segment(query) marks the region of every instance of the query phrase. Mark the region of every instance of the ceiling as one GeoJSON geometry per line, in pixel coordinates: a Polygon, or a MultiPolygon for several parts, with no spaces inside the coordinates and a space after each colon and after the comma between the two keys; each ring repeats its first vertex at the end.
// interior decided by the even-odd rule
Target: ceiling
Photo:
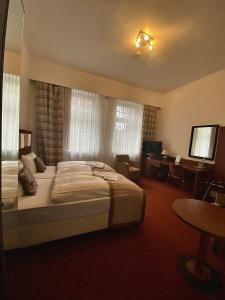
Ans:
{"type": "Polygon", "coordinates": [[[25,23],[25,39],[32,54],[48,60],[81,70],[141,87],[154,91],[164,93],[225,67],[225,0],[219,0],[136,0],[69,0],[65,1],[59,0],[23,0],[26,14],[25,23]],[[145,49],[139,54],[135,45],[136,36],[140,30],[144,30],[154,37],[154,47],[152,51],[145,49]]]}

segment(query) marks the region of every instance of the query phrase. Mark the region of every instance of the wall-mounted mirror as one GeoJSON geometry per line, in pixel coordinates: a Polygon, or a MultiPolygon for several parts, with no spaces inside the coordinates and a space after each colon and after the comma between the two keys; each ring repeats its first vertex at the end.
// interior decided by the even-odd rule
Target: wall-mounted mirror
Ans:
{"type": "Polygon", "coordinates": [[[219,125],[203,125],[201,126],[193,126],[192,129],[190,142],[189,151],[189,156],[191,157],[205,159],[210,160],[214,160],[217,141],[219,125]]]}
{"type": "Polygon", "coordinates": [[[18,159],[19,137],[19,115],[20,93],[20,64],[18,63],[21,52],[21,45],[23,25],[23,16],[24,14],[22,4],[20,0],[11,0],[9,3],[8,17],[7,22],[4,59],[3,79],[2,98],[2,171],[1,169],[2,177],[2,201],[4,206],[4,210],[17,208],[18,190],[18,159]]]}

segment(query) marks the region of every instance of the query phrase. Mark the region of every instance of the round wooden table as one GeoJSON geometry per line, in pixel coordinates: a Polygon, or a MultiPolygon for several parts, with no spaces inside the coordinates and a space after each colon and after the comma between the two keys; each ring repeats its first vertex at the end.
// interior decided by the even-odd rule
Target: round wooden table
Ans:
{"type": "Polygon", "coordinates": [[[225,209],[200,200],[192,199],[179,199],[173,202],[172,207],[173,210],[178,217],[187,224],[201,232],[198,248],[197,256],[181,256],[178,260],[178,269],[183,277],[194,287],[207,291],[211,291],[220,288],[222,284],[218,274],[206,261],[206,256],[208,248],[211,244],[210,236],[225,238],[225,209]]]}

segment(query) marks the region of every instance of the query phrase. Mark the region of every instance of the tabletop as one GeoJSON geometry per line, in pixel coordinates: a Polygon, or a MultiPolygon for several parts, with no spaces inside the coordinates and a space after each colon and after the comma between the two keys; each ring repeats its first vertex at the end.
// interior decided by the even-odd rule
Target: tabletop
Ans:
{"type": "Polygon", "coordinates": [[[225,209],[209,203],[200,200],[192,199],[178,199],[173,202],[172,208],[176,215],[183,221],[196,229],[207,233],[214,236],[221,237],[225,238],[225,209]]]}
{"type": "MultiPolygon", "coordinates": [[[[197,164],[195,165],[191,165],[186,162],[182,162],[177,165],[179,165],[184,168],[184,170],[188,171],[192,173],[208,173],[212,171],[206,167],[199,168],[197,164]]],[[[169,166],[170,164],[175,162],[174,160],[164,159],[149,159],[147,160],[149,164],[156,167],[160,167],[162,165],[170,167],[169,166]]]]}

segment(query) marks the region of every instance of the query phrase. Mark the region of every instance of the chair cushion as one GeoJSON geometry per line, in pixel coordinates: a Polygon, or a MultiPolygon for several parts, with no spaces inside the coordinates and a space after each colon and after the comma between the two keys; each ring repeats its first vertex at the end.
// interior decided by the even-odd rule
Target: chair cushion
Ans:
{"type": "Polygon", "coordinates": [[[129,167],[129,179],[133,181],[138,181],[140,177],[140,169],[133,167],[129,167]]]}
{"type": "Polygon", "coordinates": [[[130,165],[129,170],[130,173],[136,172],[140,172],[140,169],[135,167],[131,167],[130,165]]]}
{"type": "Polygon", "coordinates": [[[215,202],[221,206],[223,206],[224,208],[225,204],[225,193],[216,192],[216,198],[215,202]]]}

